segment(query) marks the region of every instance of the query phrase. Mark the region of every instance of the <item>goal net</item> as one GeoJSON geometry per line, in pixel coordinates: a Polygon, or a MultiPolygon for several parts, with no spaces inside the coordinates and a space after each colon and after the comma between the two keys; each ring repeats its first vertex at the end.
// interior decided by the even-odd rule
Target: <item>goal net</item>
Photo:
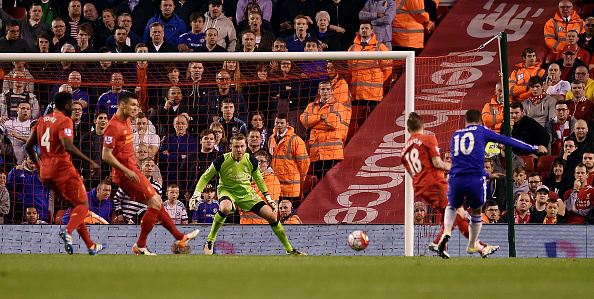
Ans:
{"type": "MultiPolygon", "coordinates": [[[[461,108],[473,55],[462,53],[441,57],[412,57],[409,52],[282,53],[84,54],[17,54],[2,57],[3,87],[0,105],[2,120],[2,176],[6,180],[1,212],[5,225],[32,222],[35,209],[39,220],[60,225],[68,206],[40,182],[33,167],[24,156],[23,145],[35,120],[53,110],[53,98],[58,91],[72,92],[76,104],[73,111],[75,144],[102,167],[101,173],[92,175],[85,162],[74,160],[93,201],[88,223],[137,224],[147,207],[129,200],[111,179],[109,166],[101,159],[104,126],[117,110],[117,95],[124,90],[138,93],[141,113],[132,121],[135,133],[134,145],[140,170],[151,178],[170,210],[174,222],[207,225],[216,212],[217,197],[210,199],[207,191],[199,202],[190,201],[197,181],[213,159],[229,151],[229,139],[234,132],[247,134],[247,151],[254,153],[264,170],[268,188],[275,199],[282,199],[279,217],[284,224],[303,223],[322,234],[324,224],[356,224],[352,228],[375,231],[382,225],[402,225],[405,221],[405,209],[409,212],[408,223],[417,222],[414,254],[427,254],[426,246],[439,230],[441,218],[430,208],[409,198],[405,206],[404,170],[398,157],[404,140],[406,112],[416,110],[424,119],[429,134],[435,134],[443,152],[447,152],[451,133],[460,126],[461,108]],[[328,103],[320,84],[329,79],[332,94],[328,103]],[[415,207],[423,208],[424,217],[416,216],[415,207]],[[385,181],[387,177],[393,178],[396,184],[385,181]]],[[[239,209],[225,221],[241,225],[266,224],[259,216],[239,209]]],[[[402,249],[405,231],[401,228],[392,239],[402,249]]],[[[216,189],[218,180],[215,176],[207,190],[216,189]]]]}

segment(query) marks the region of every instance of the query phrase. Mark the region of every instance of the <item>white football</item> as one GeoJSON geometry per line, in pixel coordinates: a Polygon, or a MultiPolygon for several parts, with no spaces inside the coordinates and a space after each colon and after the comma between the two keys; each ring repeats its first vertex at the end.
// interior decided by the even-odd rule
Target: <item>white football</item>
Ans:
{"type": "Polygon", "coordinates": [[[348,237],[348,244],[353,250],[358,251],[364,250],[369,244],[369,239],[368,235],[364,232],[359,230],[356,230],[351,233],[348,237]]]}

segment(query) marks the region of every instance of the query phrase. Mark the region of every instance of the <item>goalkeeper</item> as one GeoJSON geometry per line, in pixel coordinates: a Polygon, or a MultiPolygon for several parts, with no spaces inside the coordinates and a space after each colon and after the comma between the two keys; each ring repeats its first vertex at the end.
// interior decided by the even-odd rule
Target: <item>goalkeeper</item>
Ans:
{"type": "Polygon", "coordinates": [[[258,166],[258,161],[252,156],[246,153],[246,137],[240,133],[235,133],[230,140],[231,152],[216,158],[199,180],[191,200],[195,200],[199,197],[211,178],[218,172],[219,176],[218,192],[219,210],[215,215],[211,230],[204,248],[204,252],[207,256],[213,254],[214,244],[217,233],[225,221],[228,214],[234,212],[235,204],[243,210],[252,212],[267,220],[271,226],[273,231],[280,240],[288,254],[301,255],[305,254],[293,248],[288,240],[283,227],[277,218],[277,203],[273,201],[267,190],[264,180],[258,166]],[[252,188],[250,182],[252,177],[265,197],[267,204],[260,198],[252,188]]]}

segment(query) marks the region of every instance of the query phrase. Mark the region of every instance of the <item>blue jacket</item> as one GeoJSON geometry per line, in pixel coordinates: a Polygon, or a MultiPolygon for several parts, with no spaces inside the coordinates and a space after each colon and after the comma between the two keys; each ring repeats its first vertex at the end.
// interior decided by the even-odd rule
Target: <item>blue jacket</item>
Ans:
{"type": "Polygon", "coordinates": [[[212,223],[214,219],[215,215],[218,211],[219,205],[216,201],[214,201],[209,204],[203,201],[204,202],[200,202],[193,215],[192,220],[196,221],[199,223],[212,223]]]}
{"type": "Polygon", "coordinates": [[[32,172],[26,169],[17,170],[15,166],[8,174],[6,186],[9,191],[13,191],[17,193],[17,202],[23,203],[23,216],[24,218],[26,208],[32,205],[36,207],[39,215],[39,219],[48,221],[50,217],[49,212],[49,188],[39,180],[38,171],[32,172]]]}
{"type": "Polygon", "coordinates": [[[159,164],[161,172],[164,177],[164,181],[169,182],[177,182],[178,170],[183,159],[181,155],[188,155],[197,151],[197,140],[189,134],[182,135],[184,136],[169,135],[163,140],[159,154],[159,164]],[[163,153],[164,151],[168,151],[169,155],[163,153]]]}
{"type": "MultiPolygon", "coordinates": [[[[213,121],[213,116],[217,116],[221,115],[219,97],[219,93],[218,89],[210,91],[202,100],[199,109],[199,124],[209,124],[213,121]]],[[[235,108],[235,112],[239,119],[247,123],[248,115],[248,110],[247,105],[245,101],[244,96],[234,89],[230,89],[228,97],[234,102],[235,108]]]]}
{"type": "MultiPolygon", "coordinates": [[[[87,192],[89,206],[89,210],[103,218],[111,224],[111,217],[113,209],[113,204],[111,200],[107,199],[101,202],[96,197],[97,192],[95,187],[91,191],[87,192]]],[[[62,224],[68,224],[70,217],[70,210],[69,208],[62,218],[62,224]]]]}
{"type": "Polygon", "coordinates": [[[95,111],[99,111],[101,109],[106,110],[108,113],[108,119],[112,119],[111,118],[116,112],[118,108],[118,97],[121,92],[126,91],[123,89],[117,94],[113,93],[112,89],[104,93],[99,97],[95,111]]]}
{"type": "Polygon", "coordinates": [[[174,12],[169,22],[165,22],[161,13],[159,13],[149,20],[146,27],[144,32],[143,39],[144,43],[151,41],[150,34],[150,24],[155,22],[159,22],[165,25],[164,32],[164,39],[173,45],[177,46],[179,42],[179,36],[187,32],[188,31],[187,26],[184,21],[180,18],[174,12]]]}

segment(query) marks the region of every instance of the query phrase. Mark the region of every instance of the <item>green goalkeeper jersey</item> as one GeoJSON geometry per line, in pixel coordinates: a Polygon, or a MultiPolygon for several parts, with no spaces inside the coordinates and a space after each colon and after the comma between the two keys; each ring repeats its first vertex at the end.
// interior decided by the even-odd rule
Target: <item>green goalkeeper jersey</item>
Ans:
{"type": "Polygon", "coordinates": [[[232,153],[230,152],[216,158],[201,177],[196,187],[195,192],[202,192],[212,177],[218,172],[219,176],[218,192],[224,190],[239,197],[244,196],[253,191],[251,184],[251,178],[253,177],[260,191],[265,195],[268,191],[258,165],[258,161],[252,155],[245,153],[240,161],[235,161],[232,157],[232,153]]]}

